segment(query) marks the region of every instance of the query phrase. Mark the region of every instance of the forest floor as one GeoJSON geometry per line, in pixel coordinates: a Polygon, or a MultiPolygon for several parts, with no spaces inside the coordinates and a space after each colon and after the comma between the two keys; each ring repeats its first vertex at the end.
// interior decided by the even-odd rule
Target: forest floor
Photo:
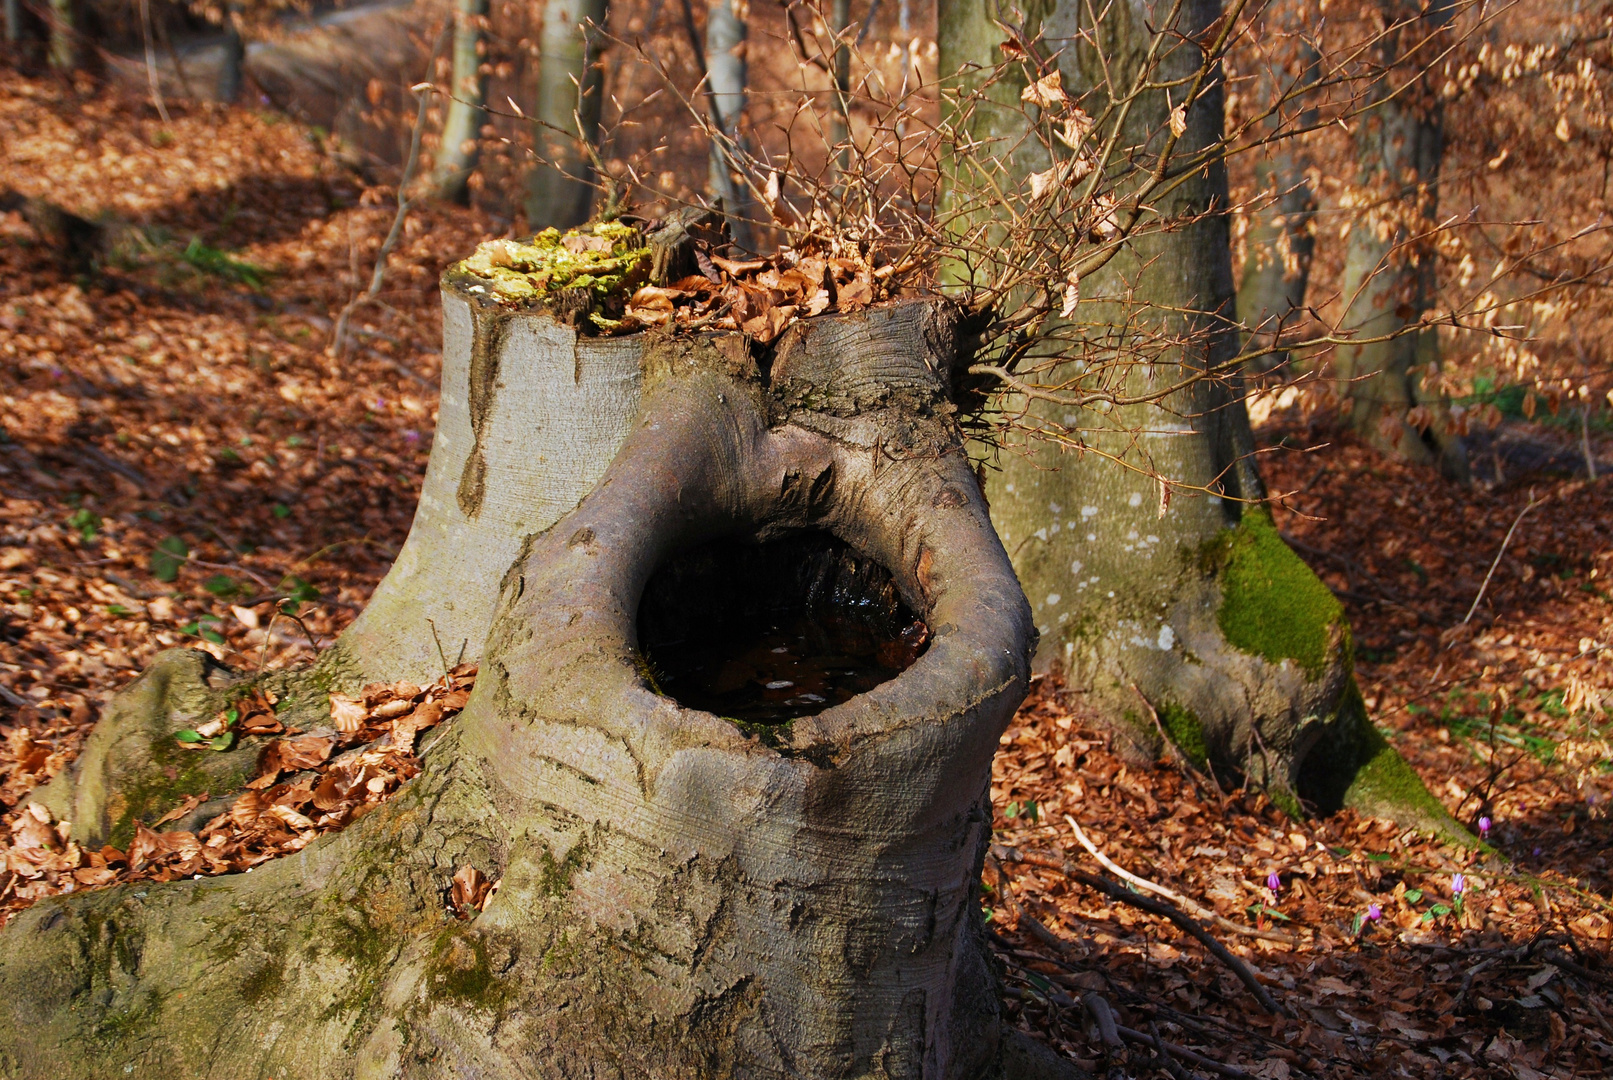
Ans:
{"type": "MultiPolygon", "coordinates": [[[[1096,1070],[1105,1054],[1078,998],[1106,1000],[1129,1043],[1127,1072],[1273,1077],[1602,1076],[1613,1070],[1613,1013],[1606,776],[1613,651],[1613,484],[1575,476],[1570,432],[1515,420],[1496,437],[1483,483],[1461,486],[1394,462],[1289,411],[1261,428],[1277,521],[1300,553],[1345,600],[1355,630],[1361,687],[1373,716],[1456,816],[1474,828],[1485,818],[1491,853],[1454,848],[1348,813],[1295,824],[1255,792],[1229,789],[1170,763],[1128,767],[1083,716],[1080,700],[1044,679],[1004,737],[992,783],[998,830],[986,894],[1018,1024],[1096,1070]],[[1265,936],[1214,931],[1289,1017],[1265,1013],[1229,968],[1169,922],[1093,890],[1063,870],[1101,874],[1065,815],[1113,862],[1265,936]],[[1463,621],[1513,523],[1517,529],[1470,621],[1463,621]]],[[[378,302],[355,311],[356,344],[339,358],[328,349],[334,317],[362,289],[396,209],[388,189],[367,186],[312,132],[266,112],[178,106],[165,124],[147,106],[0,73],[0,189],[47,197],[80,215],[138,222],[106,274],[75,277],[16,213],[0,219],[0,828],[19,822],[30,790],[70,762],[105,702],[163,647],[196,646],[245,669],[305,663],[359,611],[405,537],[430,448],[439,364],[438,272],[501,228],[470,210],[424,205],[410,214],[378,302]],[[269,616],[287,592],[300,597],[302,624],[269,616]]]]}

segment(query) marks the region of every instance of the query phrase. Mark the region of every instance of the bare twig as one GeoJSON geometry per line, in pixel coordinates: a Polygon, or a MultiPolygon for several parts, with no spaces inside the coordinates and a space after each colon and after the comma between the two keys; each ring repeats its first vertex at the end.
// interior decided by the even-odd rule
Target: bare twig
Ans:
{"type": "Polygon", "coordinates": [[[1290,1012],[1274,999],[1249,968],[1194,919],[1168,902],[1136,893],[1106,879],[1082,871],[1065,862],[1020,852],[1020,861],[1026,864],[1054,870],[1115,900],[1165,918],[1196,939],[1230,970],[1268,1012],[1284,1016],[1292,1016],[1290,1012]]]}
{"type": "Polygon", "coordinates": [[[140,0],[139,10],[142,26],[147,77],[154,105],[164,124],[171,124],[171,119],[166,109],[160,90],[160,81],[157,71],[149,0],[140,0]]]}
{"type": "Polygon", "coordinates": [[[1280,942],[1291,946],[1298,943],[1292,936],[1272,931],[1263,931],[1241,926],[1221,916],[1190,899],[1165,887],[1131,873],[1109,859],[1090,839],[1070,815],[1066,814],[1064,819],[1073,829],[1078,840],[1101,865],[1134,886],[1153,893],[1185,908],[1194,915],[1236,933],[1280,942]]]}
{"type": "Polygon", "coordinates": [[[1486,591],[1495,572],[1517,528],[1525,516],[1545,499],[1535,499],[1531,490],[1529,502],[1517,516],[1505,535],[1498,551],[1461,625],[1465,625],[1470,622],[1486,591]]]}
{"type": "Polygon", "coordinates": [[[347,337],[347,325],[354,309],[377,298],[384,282],[387,261],[401,234],[405,220],[414,200],[408,197],[407,191],[416,170],[430,97],[426,91],[432,89],[429,84],[420,84],[413,88],[418,100],[417,115],[412,132],[409,152],[398,187],[398,206],[392,225],[378,253],[368,288],[344,307],[336,320],[331,347],[334,355],[339,357],[345,352],[347,337]]]}

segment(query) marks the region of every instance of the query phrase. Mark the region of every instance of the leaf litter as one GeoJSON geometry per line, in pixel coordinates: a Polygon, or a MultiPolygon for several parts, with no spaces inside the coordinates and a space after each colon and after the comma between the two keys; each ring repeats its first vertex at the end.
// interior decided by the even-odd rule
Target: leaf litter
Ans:
{"type": "MultiPolygon", "coordinates": [[[[138,103],[0,73],[0,186],[144,223],[146,246],[98,279],[74,278],[17,215],[0,216],[0,385],[5,525],[0,535],[0,840],[6,844],[6,914],[47,893],[247,868],[339,827],[406,783],[418,760],[396,736],[469,687],[470,671],[431,688],[367,687],[361,697],[334,700],[328,730],[280,731],[271,700],[237,702],[237,718],[196,737],[197,754],[223,736],[269,740],[259,780],[194,829],[177,828],[207,801],[189,798],[141,829],[127,851],[84,852],[27,795],[70,764],[103,703],[166,646],[198,647],[243,670],[306,664],[360,609],[407,533],[429,449],[439,362],[437,274],[500,227],[471,209],[421,204],[389,262],[384,301],[357,320],[358,347],[339,363],[324,349],[332,315],[355,294],[394,213],[390,191],[349,170],[297,124],[243,110],[180,106],[162,127],[138,103]],[[255,286],[211,256],[252,267],[255,286]]],[[[1613,489],[1516,467],[1507,484],[1461,488],[1290,417],[1262,431],[1269,445],[1328,446],[1262,457],[1278,524],[1350,608],[1362,687],[1379,723],[1459,819],[1494,823],[1489,839],[1510,861],[1450,848],[1349,813],[1296,824],[1253,791],[1226,792],[1171,765],[1128,766],[1058,685],[1042,680],[1006,734],[993,773],[996,840],[982,887],[1016,1025],[1090,1067],[1119,1058],[1094,1016],[1125,1035],[1132,1073],[1280,1076],[1606,1076],[1613,1062],[1606,798],[1613,601],[1602,582],[1613,554],[1613,489]],[[1080,884],[1057,868],[1104,874],[1061,819],[1067,812],[1113,863],[1270,938],[1215,932],[1294,1018],[1262,1013],[1234,974],[1172,924],[1080,884]],[[1460,622],[1532,482],[1552,501],[1525,519],[1471,625],[1460,622]]],[[[783,307],[810,314],[822,287],[807,254],[789,264],[702,268],[659,294],[635,290],[636,320],[695,322],[718,310],[760,338],[783,307]],[[726,294],[775,271],[780,295],[726,294]]],[[[474,867],[459,867],[444,893],[450,913],[469,918],[497,888],[474,867]]],[[[861,264],[828,269],[841,304],[840,287],[865,280],[861,264]]]]}

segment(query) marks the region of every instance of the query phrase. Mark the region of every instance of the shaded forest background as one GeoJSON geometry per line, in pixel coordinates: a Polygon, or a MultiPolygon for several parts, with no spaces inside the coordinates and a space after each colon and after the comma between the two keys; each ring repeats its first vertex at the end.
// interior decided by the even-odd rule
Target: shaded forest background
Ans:
{"type": "MultiPolygon", "coordinates": [[[[1492,334],[1441,331],[1438,385],[1474,472],[1463,484],[1348,431],[1326,350],[1252,379],[1251,408],[1278,527],[1349,608],[1367,708],[1451,812],[1506,858],[1440,845],[1348,813],[1297,825],[1254,790],[1227,790],[1168,760],[1146,773],[1122,763],[1055,679],[1044,679],[1004,739],[992,784],[999,834],[984,893],[1021,1026],[1092,1068],[1103,1053],[1072,1002],[1089,989],[1112,995],[1129,1030],[1152,1030],[1240,1076],[1593,1076],[1613,1065],[1608,751],[1613,703],[1613,516],[1606,221],[1613,134],[1603,94],[1612,76],[1609,6],[1555,3],[1495,8],[1435,67],[1447,138],[1440,185],[1439,303],[1485,311],[1492,334]],[[1192,940],[1042,864],[1085,859],[1066,814],[1114,861],[1219,911],[1291,937],[1230,942],[1297,1015],[1265,1018],[1192,940]]],[[[235,103],[217,102],[223,10],[93,3],[77,9],[78,61],[52,70],[43,32],[50,10],[25,7],[35,34],[0,72],[0,187],[130,231],[135,238],[94,274],[63,260],[58,242],[18,210],[0,217],[0,811],[20,829],[29,791],[69,762],[106,700],[163,647],[193,646],[243,668],[305,663],[360,611],[405,536],[429,452],[440,363],[438,272],[490,236],[522,234],[530,128],[514,111],[535,92],[540,8],[494,1],[486,49],[491,103],[465,205],[421,199],[406,216],[376,302],[355,310],[344,347],[331,343],[336,320],[364,289],[393,220],[420,81],[446,82],[448,8],[424,3],[345,11],[254,11],[240,21],[247,64],[235,103]],[[271,618],[271,599],[294,594],[300,622],[271,618]]],[[[709,145],[681,98],[699,85],[705,10],[652,0],[611,10],[599,155],[608,173],[636,175],[668,207],[705,193],[709,145]]],[[[830,73],[803,58],[789,19],[811,30],[817,12],[753,5],[745,137],[809,175],[829,167],[816,111],[830,73]]],[[[1322,327],[1337,318],[1346,238],[1361,216],[1347,133],[1329,126],[1301,139],[1317,204],[1306,316],[1322,327]]],[[[934,12],[886,3],[857,9],[856,81],[935,86],[934,12]]],[[[1262,199],[1253,152],[1230,154],[1235,267],[1262,199]]],[[[1229,120],[1257,107],[1258,36],[1228,57],[1229,120]]],[[[928,89],[904,101],[914,128],[938,122],[940,98],[928,89]]],[[[36,881],[8,872],[0,912],[27,902],[36,881]]],[[[851,114],[867,131],[893,122],[864,94],[851,114]]],[[[442,122],[440,99],[426,113],[424,173],[442,122]]]]}

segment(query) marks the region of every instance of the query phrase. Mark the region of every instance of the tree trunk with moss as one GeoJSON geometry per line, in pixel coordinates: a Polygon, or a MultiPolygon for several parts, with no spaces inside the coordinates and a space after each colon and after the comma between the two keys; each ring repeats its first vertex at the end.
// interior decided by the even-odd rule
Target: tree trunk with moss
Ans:
{"type": "MultiPolygon", "coordinates": [[[[1030,602],[1041,637],[1038,665],[1062,669],[1135,754],[1152,759],[1168,736],[1193,761],[1248,774],[1295,814],[1304,800],[1326,810],[1345,802],[1420,827],[1461,832],[1367,719],[1353,679],[1350,631],[1339,601],[1279,537],[1266,508],[1238,378],[1189,379],[1237,356],[1228,225],[1211,207],[1227,205],[1225,169],[1213,158],[1149,201],[1150,215],[1106,268],[1080,282],[1082,300],[1074,315],[1044,330],[1040,356],[1073,358],[1038,381],[1075,387],[1129,338],[1179,343],[1126,369],[1128,395],[1186,382],[1162,402],[1077,414],[1062,405],[1006,397],[1000,415],[1031,417],[1008,427],[987,484],[993,518],[1030,602]],[[1091,453],[1020,434],[1040,419],[1081,432],[1091,453]]],[[[1188,0],[1175,25],[1166,25],[1172,4],[1105,6],[1095,26],[1090,8],[1070,0],[1055,4],[1030,31],[1043,33],[1048,54],[1057,56],[1064,88],[1095,117],[1103,113],[1103,85],[1130,85],[1154,33],[1168,35],[1156,82],[1185,86],[1202,61],[1195,43],[1221,12],[1213,0],[1188,0]]],[[[1021,179],[1050,167],[1044,150],[1024,133],[1023,74],[992,87],[990,105],[974,110],[972,135],[984,145],[1020,145],[1014,165],[1021,179]]],[[[972,1],[941,5],[942,70],[992,70],[1001,36],[988,5],[972,1]]],[[[1129,176],[1145,176],[1168,134],[1169,104],[1164,90],[1144,92],[1130,105],[1119,145],[1137,147],[1129,176]]],[[[1214,79],[1187,112],[1177,156],[1185,158],[1218,144],[1222,129],[1222,91],[1214,79]]]]}
{"type": "Polygon", "coordinates": [[[1437,252],[1434,247],[1440,165],[1443,152],[1443,105],[1434,78],[1417,70],[1438,60],[1454,10],[1449,0],[1438,0],[1424,8],[1386,1],[1383,21],[1399,28],[1383,34],[1376,47],[1380,73],[1371,85],[1366,109],[1355,121],[1354,140],[1360,175],[1352,198],[1358,210],[1349,232],[1342,287],[1345,310],[1340,327],[1356,339],[1337,348],[1336,374],[1348,404],[1347,423],[1367,441],[1386,454],[1422,464],[1437,464],[1446,474],[1464,480],[1468,474],[1465,451],[1457,435],[1449,430],[1444,402],[1432,382],[1438,371],[1439,349],[1437,329],[1419,325],[1435,301],[1437,252]]]}
{"type": "MultiPolygon", "coordinates": [[[[954,321],[945,305],[914,301],[791,328],[762,366],[738,334],[590,340],[547,313],[514,313],[494,299],[520,287],[504,260],[445,278],[445,394],[421,509],[409,542],[421,564],[400,563],[331,659],[309,673],[275,676],[290,722],[312,723],[330,687],[429,672],[445,622],[482,666],[468,707],[424,751],[424,773],[349,829],[241,875],[109,888],[43,900],[0,932],[0,1072],[9,1077],[744,1076],[1056,1077],[1074,1073],[1002,1025],[976,889],[990,830],[989,769],[1000,734],[1026,690],[1036,632],[950,417],[954,321]],[[707,633],[730,599],[781,594],[804,606],[847,592],[853,608],[910,609],[929,626],[929,648],[901,674],[840,704],[770,726],[724,719],[659,693],[646,645],[674,623],[707,633]],[[444,904],[450,876],[467,866],[501,883],[485,910],[460,920],[444,904]],[[514,545],[496,581],[483,573],[494,537],[514,545]]],[[[166,773],[167,791],[135,793],[118,731],[141,758],[141,729],[174,730],[240,692],[240,675],[171,652],[118,698],[62,792],[124,809],[177,800],[181,786],[240,784],[222,763],[256,749],[201,755],[207,778],[166,773]]]]}

